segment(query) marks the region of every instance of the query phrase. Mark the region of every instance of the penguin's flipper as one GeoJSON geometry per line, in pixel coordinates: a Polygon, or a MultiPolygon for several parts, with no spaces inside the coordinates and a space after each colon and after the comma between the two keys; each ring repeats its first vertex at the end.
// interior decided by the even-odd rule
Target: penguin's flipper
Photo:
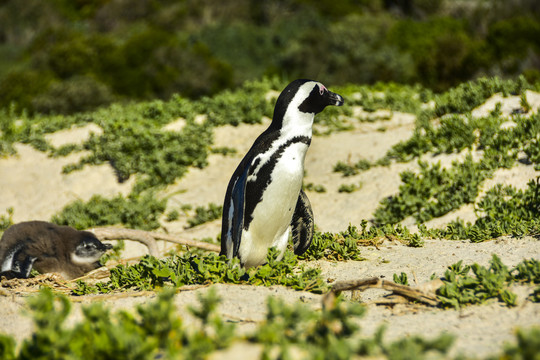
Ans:
{"type": "Polygon", "coordinates": [[[4,276],[9,279],[14,278],[28,278],[33,267],[33,265],[37,258],[26,254],[26,248],[24,242],[18,242],[15,246],[8,251],[5,257],[2,261],[1,276],[4,276]]]}
{"type": "Polygon", "coordinates": [[[306,194],[301,189],[291,223],[292,229],[292,236],[294,248],[294,252],[297,256],[303,254],[309,247],[313,238],[314,228],[313,214],[310,202],[306,194]]]}
{"type": "Polygon", "coordinates": [[[233,178],[237,177],[230,190],[230,196],[226,196],[223,212],[223,217],[221,247],[221,255],[225,255],[229,258],[237,257],[240,245],[244,222],[245,200],[245,192],[249,168],[247,168],[237,176],[233,175],[233,178]]]}
{"type": "Polygon", "coordinates": [[[30,275],[34,263],[37,259],[37,257],[27,256],[26,256],[24,260],[19,264],[17,264],[18,266],[18,275],[19,273],[21,278],[28,278],[30,275]]]}
{"type": "Polygon", "coordinates": [[[240,175],[233,189],[232,194],[232,199],[234,210],[232,221],[232,230],[233,252],[234,257],[238,256],[241,239],[244,223],[245,201],[245,193],[247,181],[248,173],[248,168],[240,175]]]}
{"type": "Polygon", "coordinates": [[[11,278],[29,278],[31,271],[33,268],[34,263],[37,259],[37,257],[21,254],[23,256],[18,256],[18,258],[14,259],[11,269],[4,273],[9,274],[5,277],[11,276],[11,278]]]}

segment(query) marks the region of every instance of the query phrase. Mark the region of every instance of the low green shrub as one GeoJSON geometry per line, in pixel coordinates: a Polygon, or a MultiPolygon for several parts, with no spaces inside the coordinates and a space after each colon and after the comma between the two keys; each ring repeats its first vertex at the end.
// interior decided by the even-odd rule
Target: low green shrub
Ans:
{"type": "Polygon", "coordinates": [[[474,242],[478,242],[505,235],[510,235],[518,237],[529,235],[537,236],[540,232],[540,222],[539,217],[540,211],[538,197],[540,186],[538,181],[531,180],[525,190],[517,190],[510,186],[503,186],[499,184],[488,190],[476,205],[476,211],[479,217],[473,224],[464,222],[460,220],[452,221],[443,229],[428,229],[424,226],[419,227],[421,234],[426,237],[454,239],[469,239],[474,242]]]}
{"type": "Polygon", "coordinates": [[[364,159],[362,159],[353,165],[340,161],[334,165],[333,172],[341,172],[345,177],[350,176],[357,175],[359,172],[369,170],[371,166],[370,162],[364,159]]]}
{"type": "Polygon", "coordinates": [[[157,200],[152,192],[144,195],[125,197],[119,195],[111,199],[107,199],[99,195],[95,195],[87,202],[77,200],[68,205],[59,213],[53,216],[51,221],[60,225],[67,225],[82,230],[102,226],[122,224],[131,228],[146,230],[152,230],[160,227],[158,220],[165,210],[166,206],[166,200],[157,200]]]}
{"type": "Polygon", "coordinates": [[[394,224],[410,216],[414,216],[419,224],[435,217],[439,217],[465,204],[474,203],[479,191],[479,186],[484,180],[492,175],[493,170],[488,168],[481,162],[474,162],[469,154],[463,162],[454,161],[449,169],[443,168],[440,163],[429,165],[428,163],[419,161],[420,171],[418,175],[409,170],[401,173],[402,184],[397,195],[383,199],[374,214],[375,221],[379,224],[394,224]]]}
{"type": "Polygon", "coordinates": [[[536,284],[540,284],[540,262],[534,259],[524,260],[511,270],[506,267],[498,256],[493,255],[489,268],[476,264],[463,266],[461,261],[449,267],[445,274],[443,279],[444,285],[437,289],[437,295],[443,307],[450,307],[459,308],[466,305],[473,304],[482,303],[489,299],[495,298],[509,306],[516,306],[517,295],[508,290],[508,286],[514,282],[526,282],[536,284]]]}
{"type": "MultiPolygon", "coordinates": [[[[216,310],[220,300],[212,288],[204,295],[198,295],[199,305],[187,307],[189,312],[197,320],[188,326],[178,314],[175,306],[174,291],[169,288],[160,292],[155,300],[136,306],[134,313],[124,310],[112,311],[99,302],[82,307],[82,319],[69,327],[66,321],[71,312],[71,304],[67,297],[54,294],[49,288],[44,288],[28,302],[35,326],[31,337],[24,339],[18,347],[12,336],[0,334],[0,358],[5,359],[25,359],[29,357],[84,359],[100,359],[114,357],[137,359],[178,358],[203,359],[218,350],[228,348],[233,342],[246,341],[263,345],[263,358],[276,353],[281,358],[288,357],[291,347],[295,347],[308,358],[329,358],[343,359],[358,356],[376,356],[390,359],[417,358],[435,354],[442,355],[447,354],[453,342],[453,336],[444,334],[430,340],[417,336],[408,337],[390,342],[384,340],[384,327],[379,328],[373,336],[361,336],[359,322],[365,313],[365,307],[358,304],[345,302],[338,298],[331,308],[315,311],[301,303],[287,304],[282,300],[268,297],[265,320],[245,336],[238,334],[234,325],[222,318],[216,310]]],[[[530,336],[521,339],[519,352],[522,346],[531,346],[530,336]]]]}
{"type": "Polygon", "coordinates": [[[224,256],[219,256],[215,253],[195,254],[188,252],[182,255],[175,255],[162,259],[157,259],[151,256],[145,256],[139,263],[132,265],[119,265],[111,270],[110,281],[89,285],[82,281],[78,281],[74,293],[79,295],[91,293],[105,293],[130,289],[137,290],[150,290],[167,286],[173,286],[178,287],[186,285],[217,283],[246,284],[267,286],[276,285],[282,285],[294,289],[320,293],[327,288],[318,270],[301,268],[297,271],[298,260],[292,252],[286,251],[282,260],[276,261],[278,252],[271,248],[267,258],[267,263],[256,268],[246,269],[239,267],[238,258],[230,261],[224,256]]]}
{"type": "Polygon", "coordinates": [[[304,260],[315,260],[324,259],[337,261],[350,260],[362,260],[357,243],[358,237],[355,227],[349,226],[348,230],[336,234],[328,233],[322,233],[316,230],[310,246],[305,253],[299,256],[298,258],[304,260]]]}
{"type": "Polygon", "coordinates": [[[195,208],[195,215],[188,219],[188,227],[194,227],[210,221],[212,221],[221,218],[223,209],[223,206],[212,203],[209,203],[207,208],[199,206],[195,208]]]}

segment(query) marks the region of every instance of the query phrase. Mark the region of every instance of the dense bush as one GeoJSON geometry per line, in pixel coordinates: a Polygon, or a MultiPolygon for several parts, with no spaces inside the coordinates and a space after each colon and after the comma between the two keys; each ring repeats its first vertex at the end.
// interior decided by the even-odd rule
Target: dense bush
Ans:
{"type": "Polygon", "coordinates": [[[471,76],[465,64],[472,47],[472,41],[466,30],[466,21],[446,17],[441,18],[435,18],[428,21],[422,21],[406,20],[400,21],[393,26],[388,35],[389,43],[395,45],[402,51],[412,57],[414,64],[413,79],[429,87],[437,90],[446,89],[457,84],[471,76]]]}
{"type": "Polygon", "coordinates": [[[26,70],[28,71],[16,70],[5,75],[0,83],[0,108],[7,108],[12,104],[14,104],[16,109],[20,111],[26,109],[32,109],[32,102],[35,96],[36,96],[43,92],[50,84],[53,78],[52,74],[45,72],[41,72],[34,70],[26,70]]]}
{"type": "Polygon", "coordinates": [[[408,82],[413,76],[413,64],[409,55],[400,53],[397,47],[385,43],[385,38],[393,20],[385,16],[367,16],[352,15],[344,18],[340,21],[330,25],[323,23],[316,23],[311,27],[303,30],[299,36],[294,39],[284,52],[279,63],[280,67],[287,70],[292,78],[305,76],[312,77],[321,77],[332,83],[373,83],[377,81],[389,81],[408,82]]]}
{"type": "Polygon", "coordinates": [[[110,89],[102,83],[90,77],[85,77],[75,76],[63,82],[54,82],[48,87],[46,91],[34,97],[31,103],[33,108],[40,113],[59,113],[64,114],[73,113],[79,111],[88,111],[99,106],[109,104],[113,99],[110,89]]]}
{"type": "MultiPolygon", "coordinates": [[[[250,0],[227,0],[216,3],[207,0],[196,2],[113,0],[43,2],[30,0],[23,6],[17,0],[6,0],[0,7],[0,55],[4,55],[0,61],[0,107],[7,107],[13,101],[19,109],[54,112],[79,111],[102,103],[70,98],[68,107],[65,103],[51,101],[50,82],[73,82],[81,77],[92,79],[115,98],[140,99],[157,98],[166,99],[175,93],[192,98],[209,95],[263,76],[277,76],[285,81],[294,78],[315,78],[332,85],[389,81],[412,84],[418,82],[439,92],[480,75],[516,76],[523,73],[531,82],[540,79],[540,13],[532,0],[505,2],[495,0],[477,1],[466,5],[448,0],[426,1],[340,1],[283,0],[276,3],[250,0]]],[[[73,83],[54,87],[73,87],[73,83]]]]}

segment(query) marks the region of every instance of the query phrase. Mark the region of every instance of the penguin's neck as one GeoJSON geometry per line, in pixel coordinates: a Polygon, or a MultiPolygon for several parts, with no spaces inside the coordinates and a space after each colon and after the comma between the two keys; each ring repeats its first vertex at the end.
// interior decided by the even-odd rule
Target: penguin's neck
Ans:
{"type": "Polygon", "coordinates": [[[282,124],[280,133],[282,137],[286,137],[289,138],[299,136],[303,136],[308,137],[310,140],[312,136],[312,129],[314,118],[314,113],[306,113],[298,111],[292,112],[286,112],[282,124]]]}

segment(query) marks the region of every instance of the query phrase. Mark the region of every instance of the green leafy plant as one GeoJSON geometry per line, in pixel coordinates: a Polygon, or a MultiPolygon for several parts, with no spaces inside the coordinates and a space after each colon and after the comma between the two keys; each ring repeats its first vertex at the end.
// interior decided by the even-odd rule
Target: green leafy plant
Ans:
{"type": "Polygon", "coordinates": [[[319,193],[324,193],[326,192],[326,188],[322,185],[317,185],[313,183],[308,183],[303,185],[303,189],[307,191],[313,191],[319,193]]]}
{"type": "Polygon", "coordinates": [[[436,217],[441,216],[459,207],[464,204],[473,203],[478,195],[479,187],[483,180],[492,174],[492,170],[479,163],[474,162],[471,156],[467,156],[463,162],[453,162],[452,167],[448,169],[442,168],[439,162],[431,166],[424,162],[419,162],[420,170],[419,175],[409,170],[401,173],[402,183],[399,194],[382,200],[374,214],[376,222],[383,224],[390,223],[396,223],[412,215],[421,223],[436,217]]]}
{"type": "MultiPolygon", "coordinates": [[[[470,148],[475,144],[485,151],[482,160],[474,161],[468,154],[462,164],[455,161],[449,169],[443,169],[437,164],[429,166],[425,163],[419,162],[420,174],[409,171],[403,172],[400,193],[383,200],[375,213],[375,218],[378,223],[396,223],[411,215],[420,223],[445,214],[465,204],[476,201],[479,187],[486,178],[490,177],[495,170],[502,167],[508,168],[514,165],[520,151],[524,149],[529,159],[536,166],[537,153],[536,138],[540,132],[538,113],[516,119],[516,126],[503,131],[500,126],[504,120],[496,109],[490,116],[478,119],[456,115],[442,118],[440,127],[435,129],[429,125],[422,125],[409,141],[396,146],[389,154],[406,154],[395,156],[404,159],[408,156],[418,156],[430,150],[447,152],[460,151],[465,148],[470,148]]],[[[524,194],[508,189],[496,189],[491,190],[478,204],[480,214],[489,211],[488,215],[482,217],[472,226],[454,222],[447,227],[447,235],[442,232],[437,236],[467,238],[477,241],[506,234],[520,235],[533,234],[537,231],[536,208],[523,202],[532,203],[529,190],[524,194]],[[495,204],[497,211],[489,210],[495,204]],[[515,206],[515,202],[521,202],[522,206],[515,206]],[[514,199],[505,204],[509,197],[514,199]]],[[[518,83],[506,84],[521,89],[526,85],[518,83]]],[[[529,184],[530,189],[535,184],[529,184]]]]}
{"type": "Polygon", "coordinates": [[[266,264],[247,270],[239,266],[238,259],[229,260],[224,256],[219,256],[213,253],[203,254],[193,254],[189,252],[182,255],[175,255],[162,259],[157,259],[151,256],[145,256],[139,263],[132,265],[119,265],[111,270],[110,281],[91,286],[83,282],[78,282],[73,292],[80,295],[88,293],[104,293],[129,289],[150,290],[167,286],[179,287],[185,285],[216,283],[246,284],[267,286],[276,285],[283,285],[295,289],[321,293],[326,286],[320,275],[320,271],[315,269],[297,268],[298,261],[295,255],[288,250],[281,261],[277,261],[278,251],[271,249],[268,255],[266,264]]]}
{"type": "Polygon", "coordinates": [[[316,230],[313,237],[311,245],[305,253],[299,256],[299,259],[306,260],[312,260],[325,259],[337,261],[350,260],[362,260],[357,243],[358,238],[355,227],[349,226],[348,230],[336,234],[330,233],[322,233],[316,230]]]}
{"type": "Polygon", "coordinates": [[[520,97],[520,103],[523,112],[527,113],[531,110],[531,106],[530,103],[529,103],[525,92],[523,92],[520,97]]]}
{"type": "Polygon", "coordinates": [[[251,337],[251,341],[267,345],[281,345],[282,353],[287,351],[287,347],[293,344],[302,347],[310,352],[311,356],[323,354],[323,348],[327,356],[330,354],[347,353],[352,356],[354,349],[345,339],[349,338],[360,329],[353,319],[361,317],[365,312],[365,308],[361,305],[352,303],[348,304],[338,301],[333,308],[320,313],[314,312],[302,304],[298,303],[291,306],[285,305],[281,300],[268,299],[266,320],[261,325],[256,333],[251,337]]]}
{"type": "Polygon", "coordinates": [[[538,205],[539,183],[531,179],[526,190],[517,190],[510,186],[497,185],[487,191],[483,198],[478,201],[476,211],[479,216],[474,224],[469,223],[465,224],[460,220],[451,222],[445,229],[430,229],[420,226],[420,231],[423,236],[436,238],[459,239],[469,239],[475,242],[482,241],[504,235],[523,236],[528,234],[535,235],[540,233],[540,222],[538,216],[540,212],[538,205]]]}
{"type": "Polygon", "coordinates": [[[424,241],[419,233],[413,233],[408,239],[408,245],[411,247],[423,247],[424,245],[424,241]]]}
{"type": "Polygon", "coordinates": [[[175,221],[179,219],[180,213],[175,209],[172,210],[166,214],[166,221],[169,222],[175,221]]]}
{"type": "Polygon", "coordinates": [[[481,78],[477,80],[464,83],[450,89],[446,92],[435,98],[436,106],[436,115],[439,116],[450,113],[464,113],[469,112],[476,107],[480,105],[488,98],[494,94],[499,92],[506,96],[513,94],[520,94],[524,91],[533,88],[522,75],[516,80],[503,80],[497,77],[491,78],[481,78]]]}
{"type": "Polygon", "coordinates": [[[516,334],[516,344],[506,345],[502,355],[498,358],[503,358],[512,360],[529,359],[535,359],[540,352],[540,327],[534,326],[528,329],[517,329],[516,334]]]}
{"type": "Polygon", "coordinates": [[[509,306],[516,306],[517,296],[507,289],[508,285],[515,281],[527,281],[536,283],[540,282],[539,272],[537,271],[540,265],[537,260],[525,260],[519,264],[514,270],[509,270],[501,261],[499,257],[494,254],[488,268],[475,264],[468,266],[463,266],[461,261],[449,267],[445,274],[443,279],[444,285],[437,289],[437,295],[441,302],[443,307],[451,307],[458,308],[470,304],[474,304],[481,303],[491,298],[495,298],[509,306]],[[516,272],[516,276],[511,274],[516,272]]]}
{"type": "Polygon", "coordinates": [[[0,232],[4,231],[9,227],[14,224],[13,219],[14,209],[11,207],[6,210],[6,214],[4,215],[5,214],[0,215],[0,232]]]}
{"type": "Polygon", "coordinates": [[[397,284],[406,285],[409,286],[407,274],[403,272],[400,273],[402,274],[393,274],[393,281],[397,284]]]}
{"type": "Polygon", "coordinates": [[[521,262],[510,272],[514,281],[527,283],[540,284],[540,261],[533,259],[526,259],[521,262]]]}
{"type": "Polygon", "coordinates": [[[363,185],[361,181],[360,183],[356,184],[343,184],[339,186],[338,191],[340,193],[351,193],[361,189],[362,185],[363,185]]]}
{"type": "Polygon", "coordinates": [[[412,233],[407,227],[400,224],[393,225],[389,224],[382,226],[368,226],[368,221],[364,219],[360,225],[360,229],[353,225],[349,225],[346,230],[338,233],[325,233],[315,232],[311,247],[299,258],[304,259],[315,260],[325,258],[332,260],[362,260],[358,247],[359,245],[370,246],[377,245],[384,239],[390,239],[394,241],[399,241],[413,247],[419,247],[423,246],[423,239],[421,233],[412,233]]]}
{"type": "Polygon", "coordinates": [[[204,97],[194,105],[197,112],[208,116],[208,122],[214,126],[228,124],[237,126],[241,123],[247,123],[251,124],[260,123],[264,116],[272,118],[273,108],[273,104],[264,97],[268,91],[281,89],[284,85],[276,78],[264,78],[260,81],[246,81],[241,88],[234,91],[226,90],[211,97],[204,97]]]}
{"type": "MultiPolygon", "coordinates": [[[[24,359],[30,356],[82,359],[100,359],[111,356],[128,356],[133,359],[176,358],[187,358],[202,359],[218,350],[228,348],[233,341],[250,341],[264,346],[263,355],[275,350],[284,358],[293,346],[304,352],[310,358],[350,358],[356,355],[384,357],[389,359],[422,358],[436,355],[447,356],[453,342],[453,335],[443,334],[429,340],[419,336],[409,336],[389,342],[384,339],[385,327],[380,327],[373,336],[361,336],[359,322],[365,313],[365,307],[356,303],[346,302],[338,298],[331,307],[316,311],[299,302],[287,304],[282,300],[271,297],[267,299],[267,310],[265,320],[246,336],[236,333],[234,324],[225,322],[217,312],[217,306],[220,300],[212,288],[204,295],[198,294],[199,306],[189,306],[188,310],[198,321],[187,326],[174,307],[174,292],[171,288],[160,292],[156,299],[137,306],[134,312],[123,310],[112,311],[99,302],[82,307],[82,319],[69,326],[66,320],[71,311],[71,304],[65,296],[52,293],[51,289],[43,288],[36,297],[29,298],[29,306],[35,325],[32,335],[17,346],[12,336],[0,335],[0,356],[4,359],[24,359]]],[[[505,346],[503,355],[511,359],[528,358],[538,352],[538,327],[517,330],[517,344],[505,346]]]]}
{"type": "Polygon", "coordinates": [[[360,337],[360,328],[357,321],[365,314],[365,308],[357,303],[347,303],[338,299],[332,307],[323,309],[322,312],[315,312],[301,304],[286,305],[283,301],[268,298],[266,319],[253,335],[249,337],[250,341],[265,345],[264,357],[277,348],[279,358],[285,358],[290,355],[290,349],[296,347],[306,353],[306,358],[326,358],[345,359],[357,356],[379,357],[391,359],[414,358],[424,358],[427,353],[443,355],[447,353],[453,342],[453,335],[443,334],[431,340],[427,340],[419,336],[408,337],[391,342],[384,341],[384,327],[380,327],[372,337],[360,337]]]}
{"type": "Polygon", "coordinates": [[[370,162],[364,159],[362,159],[353,165],[340,161],[334,166],[333,171],[336,172],[342,172],[344,177],[355,175],[359,173],[361,171],[369,170],[371,166],[370,162]]]}
{"type": "MultiPolygon", "coordinates": [[[[430,353],[446,354],[452,344],[452,336],[445,334],[430,340],[417,336],[408,337],[390,342],[384,341],[384,328],[380,328],[372,337],[361,336],[359,322],[365,313],[365,307],[357,303],[346,302],[338,298],[331,307],[316,311],[301,303],[286,304],[283,300],[269,297],[267,301],[267,310],[265,320],[247,335],[238,335],[234,325],[223,320],[216,310],[220,300],[212,287],[204,295],[198,294],[199,304],[187,309],[198,321],[186,325],[177,313],[174,303],[174,290],[169,288],[160,292],[156,299],[136,306],[134,313],[123,310],[112,311],[99,302],[82,307],[82,319],[69,326],[66,320],[71,311],[71,304],[65,295],[54,294],[50,289],[45,288],[29,300],[29,306],[35,325],[32,336],[26,339],[18,347],[12,337],[0,334],[0,356],[4,359],[25,359],[31,356],[80,359],[97,359],[127,356],[132,359],[185,358],[202,359],[218,350],[228,348],[233,341],[250,341],[264,346],[263,357],[277,347],[279,355],[285,357],[291,347],[297,347],[306,353],[309,358],[349,358],[355,355],[368,356],[383,356],[390,359],[409,358],[420,358],[430,353]]],[[[523,340],[529,346],[528,337],[523,340]]]]}
{"type": "Polygon", "coordinates": [[[119,195],[110,200],[98,195],[93,196],[87,203],[78,200],[68,205],[58,214],[52,217],[52,222],[61,225],[68,225],[80,229],[86,229],[94,227],[118,224],[124,224],[132,228],[136,228],[146,230],[151,230],[160,227],[158,220],[161,215],[165,210],[166,206],[166,200],[159,200],[151,193],[147,193],[143,195],[126,197],[119,195]]]}
{"type": "Polygon", "coordinates": [[[202,167],[206,165],[207,145],[210,141],[211,132],[208,127],[200,126],[193,123],[186,125],[181,133],[171,132],[165,132],[155,127],[150,129],[139,122],[118,119],[113,123],[107,124],[102,135],[98,136],[91,136],[84,146],[85,150],[89,150],[91,154],[80,161],[76,166],[64,170],[68,172],[88,164],[100,164],[106,162],[110,163],[115,170],[118,178],[121,182],[136,174],[140,175],[134,191],[139,192],[154,186],[171,184],[177,178],[182,176],[187,170],[188,165],[202,167]]]}
{"type": "Polygon", "coordinates": [[[214,291],[209,291],[207,295],[199,297],[200,307],[190,307],[191,313],[202,322],[195,330],[187,328],[176,314],[173,298],[175,293],[171,288],[160,292],[156,300],[136,307],[136,314],[121,310],[113,313],[99,302],[82,308],[83,319],[70,328],[66,327],[66,319],[71,309],[70,301],[64,296],[53,294],[50,289],[44,288],[37,297],[33,297],[29,301],[36,329],[32,337],[24,340],[19,350],[15,350],[13,339],[5,336],[1,337],[0,355],[5,359],[23,359],[29,356],[82,359],[99,359],[111,357],[128,357],[132,359],[149,359],[163,356],[167,358],[186,357],[201,359],[206,355],[216,350],[227,347],[235,334],[233,324],[225,323],[216,312],[216,306],[219,301],[214,291]]]}
{"type": "Polygon", "coordinates": [[[207,208],[199,206],[195,208],[195,215],[191,218],[188,219],[188,227],[194,227],[210,221],[212,221],[221,218],[223,209],[222,205],[213,204],[215,203],[210,203],[207,208]]]}
{"type": "Polygon", "coordinates": [[[536,287],[530,297],[531,301],[536,302],[536,303],[540,302],[540,286],[538,287],[536,287]]]}
{"type": "Polygon", "coordinates": [[[227,147],[212,147],[211,150],[212,153],[216,154],[220,154],[225,156],[235,154],[237,153],[237,150],[235,148],[227,147]]]}

